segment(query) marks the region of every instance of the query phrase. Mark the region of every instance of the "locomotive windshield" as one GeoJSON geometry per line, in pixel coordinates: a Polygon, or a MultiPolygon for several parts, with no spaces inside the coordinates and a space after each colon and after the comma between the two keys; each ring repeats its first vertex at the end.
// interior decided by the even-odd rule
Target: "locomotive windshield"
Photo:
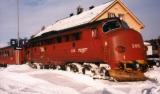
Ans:
{"type": "Polygon", "coordinates": [[[117,18],[115,19],[108,19],[108,20],[103,26],[103,32],[105,32],[118,28],[129,28],[126,22],[123,21],[117,18]]]}

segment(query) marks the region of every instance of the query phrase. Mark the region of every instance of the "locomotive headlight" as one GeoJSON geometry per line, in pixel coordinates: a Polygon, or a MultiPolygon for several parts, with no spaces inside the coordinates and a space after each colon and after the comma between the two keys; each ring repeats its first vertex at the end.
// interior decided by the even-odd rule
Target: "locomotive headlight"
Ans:
{"type": "Polygon", "coordinates": [[[122,46],[117,46],[116,50],[118,51],[116,52],[123,53],[126,51],[126,48],[122,46]]]}

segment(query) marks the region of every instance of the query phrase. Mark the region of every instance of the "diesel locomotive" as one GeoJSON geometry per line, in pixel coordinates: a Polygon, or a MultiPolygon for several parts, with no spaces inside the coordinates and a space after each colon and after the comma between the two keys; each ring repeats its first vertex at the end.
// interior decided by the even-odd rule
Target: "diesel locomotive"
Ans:
{"type": "Polygon", "coordinates": [[[55,31],[46,32],[38,36],[36,36],[30,39],[25,47],[24,46],[25,51],[26,61],[32,64],[36,63],[42,68],[61,68],[61,69],[85,74],[90,73],[93,77],[98,78],[96,77],[103,78],[111,78],[115,79],[119,81],[126,81],[145,80],[144,72],[147,70],[146,55],[146,50],[143,41],[142,37],[140,33],[128,27],[127,23],[120,19],[116,17],[114,18],[110,18],[98,21],[91,23],[81,25],[76,27],[55,31]]]}

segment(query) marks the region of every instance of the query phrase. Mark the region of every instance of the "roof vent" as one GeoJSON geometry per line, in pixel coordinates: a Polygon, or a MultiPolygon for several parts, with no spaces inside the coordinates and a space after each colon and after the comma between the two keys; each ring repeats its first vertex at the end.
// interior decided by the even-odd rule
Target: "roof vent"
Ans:
{"type": "Polygon", "coordinates": [[[70,15],[70,17],[74,15],[72,12],[70,15]]]}
{"type": "Polygon", "coordinates": [[[89,10],[93,9],[95,7],[93,5],[89,7],[89,10]]]}
{"type": "Polygon", "coordinates": [[[78,6],[77,9],[77,14],[79,14],[83,12],[83,8],[80,6],[78,6]]]}
{"type": "Polygon", "coordinates": [[[42,26],[41,30],[42,32],[45,28],[45,26],[42,26]]]}

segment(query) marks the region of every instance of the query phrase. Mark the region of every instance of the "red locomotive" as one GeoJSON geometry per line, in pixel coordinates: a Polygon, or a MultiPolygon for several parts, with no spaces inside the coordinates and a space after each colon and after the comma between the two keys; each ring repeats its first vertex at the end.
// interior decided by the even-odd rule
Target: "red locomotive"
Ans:
{"type": "Polygon", "coordinates": [[[30,39],[27,44],[25,48],[26,58],[28,62],[35,63],[40,63],[41,67],[50,68],[54,68],[58,67],[64,69],[76,72],[80,72],[86,74],[88,70],[95,76],[107,77],[111,77],[119,81],[127,81],[144,80],[146,79],[143,72],[147,70],[145,51],[145,47],[143,43],[143,40],[141,36],[138,32],[134,30],[129,28],[127,24],[123,21],[117,18],[107,18],[109,19],[102,20],[95,22],[85,24],[55,31],[50,31],[44,32],[30,39]]]}

